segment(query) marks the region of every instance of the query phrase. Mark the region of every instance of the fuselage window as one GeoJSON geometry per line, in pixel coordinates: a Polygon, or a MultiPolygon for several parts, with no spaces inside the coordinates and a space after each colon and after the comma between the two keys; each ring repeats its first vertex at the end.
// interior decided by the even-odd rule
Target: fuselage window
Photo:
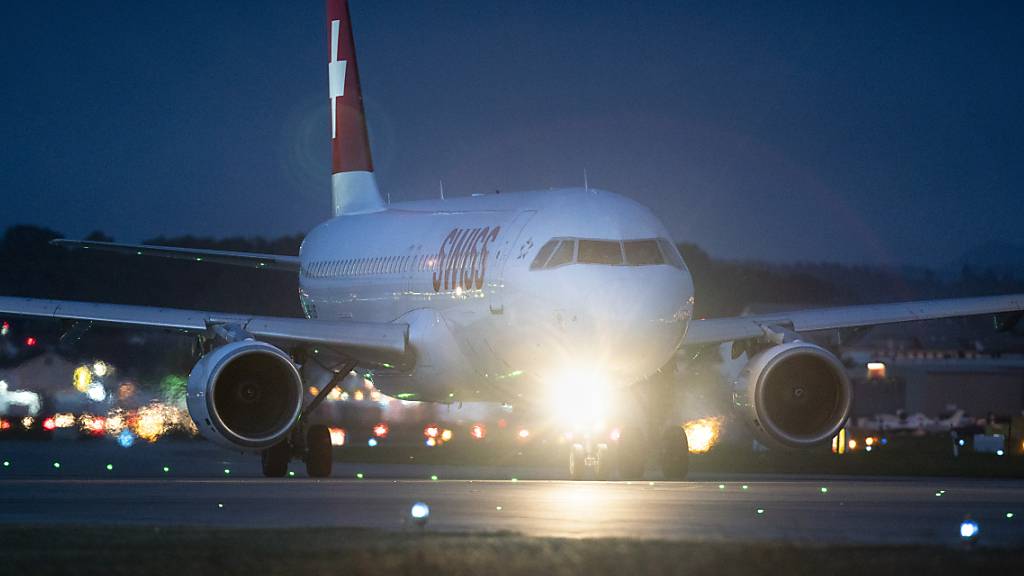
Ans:
{"type": "Polygon", "coordinates": [[[580,263],[588,264],[621,265],[623,262],[622,247],[620,241],[588,240],[579,240],[579,254],[577,260],[580,263]]]}

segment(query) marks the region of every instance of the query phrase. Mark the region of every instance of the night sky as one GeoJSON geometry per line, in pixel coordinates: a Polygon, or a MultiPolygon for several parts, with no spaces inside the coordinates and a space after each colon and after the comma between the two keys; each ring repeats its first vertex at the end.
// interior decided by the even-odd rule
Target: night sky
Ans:
{"type": "MultiPolygon", "coordinates": [[[[379,183],[396,200],[435,197],[442,178],[448,195],[582,185],[584,168],[592,185],[628,195],[658,211],[678,241],[693,241],[717,257],[943,265],[970,248],[991,242],[1024,242],[1024,34],[1020,34],[1024,2],[689,3],[685,2],[425,1],[352,0],[352,11],[379,183]]],[[[100,228],[122,242],[161,235],[280,235],[307,231],[329,214],[329,137],[324,9],[322,1],[136,2],[5,2],[0,57],[4,85],[0,93],[0,227],[22,222],[46,226],[76,238],[100,228]]]]}

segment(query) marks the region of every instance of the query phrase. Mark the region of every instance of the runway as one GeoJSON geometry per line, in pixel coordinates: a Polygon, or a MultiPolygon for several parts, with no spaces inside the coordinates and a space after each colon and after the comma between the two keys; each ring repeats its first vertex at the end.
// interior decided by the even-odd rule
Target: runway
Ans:
{"type": "Polygon", "coordinates": [[[655,538],[694,541],[771,541],[824,544],[956,544],[959,522],[968,513],[981,524],[986,545],[1017,546],[1024,544],[1024,487],[1021,483],[964,481],[766,480],[748,482],[604,483],[554,481],[284,480],[235,479],[197,480],[8,480],[0,482],[0,522],[11,524],[95,525],[100,524],[186,525],[238,527],[359,527],[390,530],[405,529],[410,505],[421,500],[430,506],[429,530],[464,532],[509,531],[535,536],[655,538]],[[1016,509],[1013,519],[1005,515],[1016,509]]]}
{"type": "Polygon", "coordinates": [[[699,477],[690,482],[578,482],[526,479],[545,475],[545,470],[489,470],[494,480],[464,479],[488,476],[480,470],[409,465],[369,466],[339,465],[334,478],[318,481],[300,476],[275,480],[259,479],[257,458],[233,455],[202,443],[171,443],[128,451],[113,451],[105,444],[83,444],[73,451],[56,442],[47,444],[1,444],[0,457],[9,464],[0,470],[0,523],[47,525],[193,525],[235,527],[354,527],[407,531],[410,505],[424,501],[431,509],[428,530],[461,532],[508,531],[534,536],[651,538],[694,541],[758,541],[826,544],[956,544],[960,522],[968,514],[981,525],[984,545],[1024,547],[1024,481],[942,479],[871,479],[843,477],[699,477]],[[59,469],[50,460],[62,456],[59,469]]]}

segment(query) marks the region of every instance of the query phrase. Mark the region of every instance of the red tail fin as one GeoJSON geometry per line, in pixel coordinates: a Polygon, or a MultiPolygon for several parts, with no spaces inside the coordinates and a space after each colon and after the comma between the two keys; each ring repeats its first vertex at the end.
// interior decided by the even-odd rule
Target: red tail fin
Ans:
{"type": "Polygon", "coordinates": [[[348,0],[326,0],[329,56],[329,91],[332,122],[332,179],[335,214],[365,212],[383,209],[384,205],[372,174],[373,168],[364,110],[349,9],[348,0]]]}

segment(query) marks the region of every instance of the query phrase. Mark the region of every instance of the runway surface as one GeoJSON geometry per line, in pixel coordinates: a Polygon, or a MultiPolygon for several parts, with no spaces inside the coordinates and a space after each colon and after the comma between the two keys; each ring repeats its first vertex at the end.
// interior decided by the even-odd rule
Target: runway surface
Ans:
{"type": "Polygon", "coordinates": [[[275,481],[258,478],[258,463],[253,457],[235,456],[204,444],[184,443],[119,452],[100,445],[69,451],[53,442],[47,445],[0,445],[0,459],[9,464],[0,470],[0,524],[86,524],[193,525],[244,527],[338,526],[410,531],[407,521],[411,504],[421,501],[430,505],[429,531],[512,531],[535,536],[657,538],[686,540],[765,541],[824,544],[957,544],[961,520],[968,514],[980,524],[983,544],[997,546],[1024,546],[1024,482],[950,479],[899,479],[760,477],[703,477],[690,482],[577,482],[524,479],[545,474],[545,470],[489,470],[493,478],[516,474],[517,480],[449,480],[453,477],[487,476],[478,470],[417,466],[339,466],[334,478],[318,481],[298,476],[275,481]],[[64,457],[57,469],[51,461],[55,456],[64,457]]]}

